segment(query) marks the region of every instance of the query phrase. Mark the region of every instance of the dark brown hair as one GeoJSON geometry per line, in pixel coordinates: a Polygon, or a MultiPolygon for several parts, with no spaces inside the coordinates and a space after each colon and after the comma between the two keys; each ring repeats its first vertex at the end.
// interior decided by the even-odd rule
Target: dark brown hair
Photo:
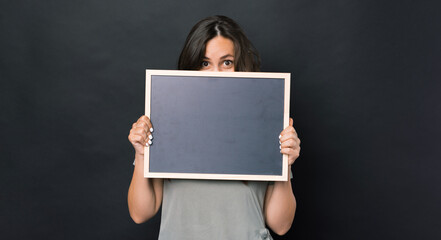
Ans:
{"type": "Polygon", "coordinates": [[[260,58],[257,51],[236,22],[225,16],[211,16],[200,21],[191,29],[179,58],[178,65],[178,70],[198,70],[202,67],[202,63],[205,56],[205,50],[207,42],[218,35],[230,39],[234,43],[235,59],[234,63],[236,71],[244,71],[253,72],[260,71],[260,58]]]}

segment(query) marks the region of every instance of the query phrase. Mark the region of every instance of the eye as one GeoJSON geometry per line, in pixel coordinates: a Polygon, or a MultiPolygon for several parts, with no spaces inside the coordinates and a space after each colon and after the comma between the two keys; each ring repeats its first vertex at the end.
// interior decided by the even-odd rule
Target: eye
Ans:
{"type": "Polygon", "coordinates": [[[224,63],[225,66],[231,66],[233,63],[233,61],[229,60],[225,60],[224,63]]]}
{"type": "Polygon", "coordinates": [[[202,67],[208,67],[209,65],[210,64],[206,61],[203,61],[202,63],[202,67]]]}

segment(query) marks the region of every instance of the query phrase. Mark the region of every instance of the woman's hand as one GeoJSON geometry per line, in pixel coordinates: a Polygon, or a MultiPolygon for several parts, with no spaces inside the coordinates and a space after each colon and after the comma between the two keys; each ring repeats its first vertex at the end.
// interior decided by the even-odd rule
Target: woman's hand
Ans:
{"type": "Polygon", "coordinates": [[[150,120],[147,116],[143,115],[136,121],[138,122],[133,123],[132,128],[128,137],[129,140],[133,146],[135,150],[136,154],[144,155],[144,146],[150,146],[152,143],[153,136],[152,136],[151,132],[153,132],[153,127],[150,120]]]}
{"type": "Polygon", "coordinates": [[[287,127],[281,132],[280,137],[281,151],[279,151],[283,154],[287,154],[288,156],[288,161],[290,167],[299,156],[300,152],[300,142],[301,142],[294,128],[293,127],[293,120],[291,117],[289,121],[289,126],[287,127]]]}

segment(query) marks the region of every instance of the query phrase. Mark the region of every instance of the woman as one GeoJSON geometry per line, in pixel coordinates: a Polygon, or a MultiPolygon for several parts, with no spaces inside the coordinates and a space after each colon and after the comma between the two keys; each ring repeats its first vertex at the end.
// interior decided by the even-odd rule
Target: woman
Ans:
{"type": "MultiPolygon", "coordinates": [[[[133,124],[130,132],[129,139],[135,149],[135,167],[128,194],[128,204],[131,217],[138,224],[146,221],[155,215],[162,204],[162,215],[159,239],[272,239],[265,225],[269,226],[276,234],[283,235],[289,230],[293,221],[296,207],[296,203],[291,186],[291,180],[284,182],[262,182],[186,180],[179,180],[147,179],[143,177],[144,146],[151,146],[153,139],[153,126],[147,116],[142,116],[133,124]]],[[[202,20],[195,25],[189,34],[179,59],[178,68],[182,70],[221,71],[259,71],[260,60],[258,54],[239,26],[232,20],[223,16],[214,16],[202,20]]],[[[280,133],[280,153],[288,155],[290,168],[299,155],[300,149],[300,141],[293,126],[293,122],[290,118],[290,125],[280,133]]]]}

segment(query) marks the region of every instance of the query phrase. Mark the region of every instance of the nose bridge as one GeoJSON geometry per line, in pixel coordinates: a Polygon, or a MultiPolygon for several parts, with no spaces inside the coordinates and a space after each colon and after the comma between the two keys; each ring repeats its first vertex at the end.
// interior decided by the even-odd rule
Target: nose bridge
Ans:
{"type": "Polygon", "coordinates": [[[218,72],[221,71],[221,70],[218,65],[214,65],[212,71],[218,72]]]}

